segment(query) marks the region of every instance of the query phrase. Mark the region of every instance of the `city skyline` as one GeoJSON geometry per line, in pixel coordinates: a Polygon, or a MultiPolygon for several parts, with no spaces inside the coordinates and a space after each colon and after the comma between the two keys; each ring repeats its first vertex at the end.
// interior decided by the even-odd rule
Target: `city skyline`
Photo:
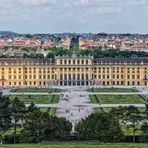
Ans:
{"type": "Polygon", "coordinates": [[[147,33],[148,15],[148,2],[145,0],[129,0],[131,1],[126,0],[122,1],[123,0],[77,0],[73,1],[69,0],[25,0],[26,1],[20,0],[0,0],[1,3],[0,8],[0,30],[3,31],[8,30],[13,31],[19,33],[52,33],[75,32],[77,33],[82,32],[86,33],[90,32],[95,33],[101,32],[110,33],[138,33],[145,34],[147,33]]]}

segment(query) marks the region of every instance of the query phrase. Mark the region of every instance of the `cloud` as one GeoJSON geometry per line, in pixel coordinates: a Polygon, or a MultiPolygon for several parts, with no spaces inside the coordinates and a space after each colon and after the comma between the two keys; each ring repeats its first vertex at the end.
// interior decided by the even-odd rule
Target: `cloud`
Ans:
{"type": "MultiPolygon", "coordinates": [[[[88,30],[97,30],[99,26],[101,28],[109,27],[105,30],[111,30],[116,31],[115,28],[119,28],[128,29],[128,26],[132,26],[132,29],[136,28],[136,32],[138,27],[134,27],[133,23],[134,24],[139,24],[138,20],[141,19],[140,23],[146,24],[148,22],[144,20],[148,19],[148,12],[147,14],[148,6],[148,0],[0,0],[0,23],[3,23],[2,27],[9,26],[11,24],[14,28],[18,29],[21,21],[29,27],[31,28],[29,29],[37,32],[40,30],[50,30],[48,29],[54,30],[58,30],[66,31],[66,29],[70,30],[74,29],[75,32],[77,28],[81,32],[85,28],[88,30]],[[124,26],[127,24],[127,27],[124,26]],[[31,27],[30,22],[32,25],[31,27]]],[[[147,27],[138,28],[142,30],[147,27]]],[[[20,29],[25,30],[24,26],[20,29]]],[[[126,31],[129,32],[131,31],[126,31]]]]}
{"type": "Polygon", "coordinates": [[[88,0],[79,0],[80,4],[84,5],[89,4],[90,1],[88,0]]]}
{"type": "Polygon", "coordinates": [[[43,6],[47,5],[54,4],[56,0],[19,0],[19,3],[25,6],[43,6]]]}

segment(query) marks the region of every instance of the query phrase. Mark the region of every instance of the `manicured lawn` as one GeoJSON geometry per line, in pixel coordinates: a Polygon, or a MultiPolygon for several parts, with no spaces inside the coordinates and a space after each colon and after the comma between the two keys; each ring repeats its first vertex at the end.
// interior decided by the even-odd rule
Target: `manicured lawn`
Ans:
{"type": "Polygon", "coordinates": [[[15,95],[10,96],[10,99],[15,99],[13,98],[17,97],[26,104],[30,104],[32,102],[35,104],[45,104],[58,103],[60,98],[60,96],[56,95],[30,95],[30,97],[29,99],[29,95],[17,95],[19,96],[15,95]]]}
{"type": "Polygon", "coordinates": [[[9,145],[2,145],[3,148],[147,148],[148,146],[148,144],[136,144],[124,143],[118,144],[120,143],[116,144],[117,143],[111,144],[107,144],[93,143],[89,142],[77,143],[72,142],[66,143],[62,142],[64,143],[57,142],[57,143],[41,144],[25,144],[9,145]]]}
{"type": "MultiPolygon", "coordinates": [[[[112,108],[110,107],[103,107],[103,109],[106,113],[110,112],[112,108]]],[[[138,108],[142,115],[143,115],[143,114],[145,110],[145,108],[138,108]]],[[[95,112],[100,112],[101,111],[100,108],[94,108],[95,112]]]]}
{"type": "Polygon", "coordinates": [[[49,114],[49,115],[53,117],[56,116],[56,108],[51,108],[49,114]]]}
{"type": "Polygon", "coordinates": [[[56,115],[56,108],[52,107],[53,108],[41,108],[39,109],[43,112],[48,112],[50,116],[55,117],[56,115]]]}
{"type": "MultiPolygon", "coordinates": [[[[12,126],[6,133],[5,135],[13,135],[14,131],[14,128],[12,126]]],[[[18,127],[18,125],[16,129],[17,133],[17,134],[22,133],[20,132],[24,129],[22,127],[18,127]]],[[[0,147],[1,148],[1,145],[0,147]]]]}
{"type": "Polygon", "coordinates": [[[99,102],[99,100],[97,96],[95,95],[90,95],[89,98],[90,96],[91,103],[98,104],[99,102]]]}
{"type": "Polygon", "coordinates": [[[11,92],[51,92],[49,93],[54,92],[61,92],[62,90],[61,89],[53,88],[21,88],[17,89],[13,89],[11,92]]]}
{"type": "Polygon", "coordinates": [[[90,97],[92,103],[95,103],[100,102],[102,104],[146,104],[144,103],[148,102],[148,98],[146,96],[142,95],[97,95],[97,100],[95,96],[94,97],[90,97]]]}
{"type": "Polygon", "coordinates": [[[138,92],[138,90],[134,88],[90,88],[92,89],[88,89],[87,91],[92,92],[138,92]]]}
{"type": "Polygon", "coordinates": [[[112,108],[108,107],[109,108],[106,107],[102,109],[107,113],[110,112],[112,108]]]}
{"type": "MultiPolygon", "coordinates": [[[[131,135],[132,137],[133,133],[133,128],[130,127],[126,125],[122,125],[121,128],[125,136],[126,135],[131,135]]],[[[142,135],[142,131],[139,129],[141,129],[141,125],[136,125],[136,129],[138,130],[135,131],[135,135],[142,135]]]]}
{"type": "Polygon", "coordinates": [[[104,108],[100,108],[102,107],[98,108],[94,108],[94,111],[98,113],[103,112],[104,112],[104,108]]]}

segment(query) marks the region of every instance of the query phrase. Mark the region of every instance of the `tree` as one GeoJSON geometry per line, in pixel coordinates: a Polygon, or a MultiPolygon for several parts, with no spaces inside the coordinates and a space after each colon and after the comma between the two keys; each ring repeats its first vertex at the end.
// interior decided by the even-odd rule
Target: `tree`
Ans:
{"type": "Polygon", "coordinates": [[[3,138],[7,130],[8,131],[10,129],[11,125],[11,103],[8,97],[3,97],[0,93],[0,131],[1,145],[3,142],[3,138]]]}
{"type": "Polygon", "coordinates": [[[85,119],[83,119],[75,126],[75,130],[77,135],[80,139],[89,140],[95,139],[104,142],[117,142],[122,140],[123,136],[122,131],[121,132],[120,126],[116,119],[111,114],[107,113],[106,113],[101,112],[99,113],[92,114],[85,119]]]}
{"type": "Polygon", "coordinates": [[[35,107],[36,106],[32,103],[27,109],[28,110],[27,113],[26,120],[24,125],[24,129],[23,129],[21,134],[22,138],[22,142],[30,142],[37,143],[42,141],[45,140],[61,139],[69,137],[71,131],[72,125],[71,123],[64,118],[50,117],[48,112],[41,112],[39,108],[35,107]]]}
{"type": "Polygon", "coordinates": [[[28,95],[29,101],[31,99],[31,95],[28,95]]]}
{"type": "Polygon", "coordinates": [[[58,118],[57,121],[57,125],[56,123],[57,129],[56,127],[57,131],[56,132],[58,137],[61,139],[65,139],[64,140],[68,137],[69,137],[72,129],[72,124],[64,118],[58,118]]]}
{"type": "MultiPolygon", "coordinates": [[[[146,122],[145,121],[142,125],[141,129],[143,132],[142,141],[144,142],[148,142],[148,123],[146,122]]],[[[146,104],[146,108],[144,114],[144,119],[148,120],[148,104],[146,104]]]]}
{"type": "Polygon", "coordinates": [[[135,143],[135,132],[140,129],[135,128],[137,127],[135,126],[140,123],[139,122],[143,119],[142,118],[140,114],[140,112],[138,108],[134,106],[129,106],[128,108],[127,106],[126,113],[126,117],[124,118],[125,124],[130,123],[129,125],[133,130],[133,143],[135,143]]]}
{"type": "Polygon", "coordinates": [[[48,55],[47,53],[46,58],[54,58],[54,53],[50,52],[48,52],[48,55]]]}
{"type": "Polygon", "coordinates": [[[32,38],[32,35],[30,34],[26,34],[25,37],[28,38],[32,38]]]}
{"type": "Polygon", "coordinates": [[[114,119],[115,117],[120,125],[120,121],[121,121],[125,118],[126,114],[125,116],[125,111],[127,107],[118,106],[120,107],[116,108],[112,108],[110,112],[110,115],[111,113],[114,117],[114,119]]]}
{"type": "Polygon", "coordinates": [[[24,129],[22,130],[22,134],[21,132],[23,142],[32,142],[37,143],[41,141],[40,136],[41,138],[42,128],[42,113],[33,103],[27,108],[26,121],[25,119],[24,129]]]}
{"type": "Polygon", "coordinates": [[[37,59],[44,58],[44,55],[39,53],[33,53],[29,54],[25,54],[24,53],[23,58],[31,58],[36,59],[39,58],[37,59]]]}
{"type": "Polygon", "coordinates": [[[23,121],[25,116],[26,109],[25,104],[16,97],[12,102],[12,116],[14,131],[14,143],[16,143],[16,130],[18,123],[19,121],[19,123],[23,121]]]}

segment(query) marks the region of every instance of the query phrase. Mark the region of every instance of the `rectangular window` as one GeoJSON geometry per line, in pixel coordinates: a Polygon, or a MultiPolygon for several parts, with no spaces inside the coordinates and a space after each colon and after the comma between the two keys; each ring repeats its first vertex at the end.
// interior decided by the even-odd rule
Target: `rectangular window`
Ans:
{"type": "Polygon", "coordinates": [[[16,75],[14,75],[14,79],[16,79],[16,75]]]}
{"type": "Polygon", "coordinates": [[[62,60],[60,60],[60,64],[62,65],[62,60]]]}
{"type": "Polygon", "coordinates": [[[63,76],[64,75],[60,74],[60,80],[63,80],[63,76]]]}

